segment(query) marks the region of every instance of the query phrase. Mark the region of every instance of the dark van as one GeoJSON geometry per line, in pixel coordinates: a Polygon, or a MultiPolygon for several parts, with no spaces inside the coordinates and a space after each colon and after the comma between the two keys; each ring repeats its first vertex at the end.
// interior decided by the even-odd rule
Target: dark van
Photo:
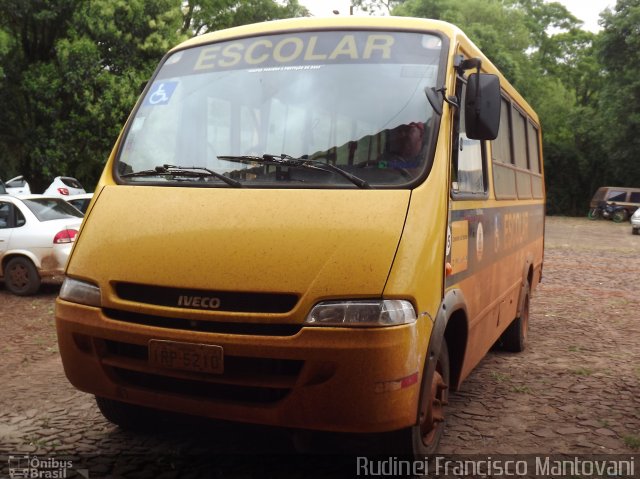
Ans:
{"type": "Polygon", "coordinates": [[[623,206],[626,210],[627,214],[625,219],[630,217],[640,206],[640,188],[603,186],[599,188],[594,195],[590,203],[590,209],[597,208],[600,202],[604,201],[608,203],[614,203],[617,205],[623,206]]]}

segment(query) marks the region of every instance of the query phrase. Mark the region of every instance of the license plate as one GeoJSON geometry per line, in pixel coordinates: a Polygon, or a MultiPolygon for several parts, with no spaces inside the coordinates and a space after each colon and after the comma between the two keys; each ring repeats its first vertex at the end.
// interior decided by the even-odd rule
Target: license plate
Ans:
{"type": "Polygon", "coordinates": [[[224,355],[222,346],[191,343],[186,343],[162,340],[150,340],[148,345],[149,347],[149,364],[163,368],[217,374],[222,374],[224,370],[224,355]]]}

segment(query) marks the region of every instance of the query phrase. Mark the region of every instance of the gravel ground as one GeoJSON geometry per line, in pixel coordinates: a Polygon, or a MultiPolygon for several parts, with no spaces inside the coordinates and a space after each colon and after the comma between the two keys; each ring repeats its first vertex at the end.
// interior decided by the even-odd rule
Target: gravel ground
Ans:
{"type": "MultiPolygon", "coordinates": [[[[640,283],[640,237],[631,235],[631,226],[604,221],[551,217],[547,221],[545,261],[542,283],[532,299],[528,350],[519,354],[490,352],[458,392],[450,397],[447,428],[439,451],[444,454],[628,454],[640,456],[640,295],[636,286],[640,283]]],[[[306,459],[289,455],[293,449],[288,433],[282,430],[195,420],[182,425],[171,423],[159,425],[160,433],[136,434],[122,431],[102,418],[91,396],[74,390],[64,376],[57,348],[54,323],[54,301],[59,287],[49,284],[37,296],[26,298],[11,296],[0,285],[0,328],[2,332],[0,385],[0,477],[8,476],[7,457],[59,457],[66,453],[87,468],[89,477],[202,477],[202,470],[189,473],[175,466],[176,457],[204,452],[216,454],[218,467],[222,461],[235,471],[232,475],[219,472],[212,477],[249,477],[271,457],[294,464],[306,459]]],[[[79,467],[66,476],[88,477],[79,467]]]]}

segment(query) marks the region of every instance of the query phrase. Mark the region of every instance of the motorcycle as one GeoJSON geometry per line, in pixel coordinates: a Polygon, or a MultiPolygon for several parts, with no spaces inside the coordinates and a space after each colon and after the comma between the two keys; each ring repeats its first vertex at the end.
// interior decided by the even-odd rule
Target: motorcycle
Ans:
{"type": "Polygon", "coordinates": [[[591,209],[588,213],[588,218],[592,220],[599,219],[597,218],[610,219],[617,223],[624,222],[627,218],[627,211],[624,206],[617,205],[614,203],[608,203],[604,201],[599,202],[597,207],[591,209]]]}

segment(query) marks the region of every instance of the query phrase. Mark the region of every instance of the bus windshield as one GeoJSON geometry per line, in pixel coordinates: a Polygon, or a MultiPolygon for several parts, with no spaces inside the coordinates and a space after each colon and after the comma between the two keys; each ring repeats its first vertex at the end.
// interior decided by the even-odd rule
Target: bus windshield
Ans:
{"type": "Polygon", "coordinates": [[[442,47],[441,37],[429,34],[373,31],[320,31],[244,38],[177,51],[167,57],[129,123],[120,147],[116,169],[121,182],[141,184],[169,184],[182,186],[303,187],[408,187],[427,169],[429,145],[433,138],[433,113],[425,94],[425,88],[436,86],[442,47]]]}

